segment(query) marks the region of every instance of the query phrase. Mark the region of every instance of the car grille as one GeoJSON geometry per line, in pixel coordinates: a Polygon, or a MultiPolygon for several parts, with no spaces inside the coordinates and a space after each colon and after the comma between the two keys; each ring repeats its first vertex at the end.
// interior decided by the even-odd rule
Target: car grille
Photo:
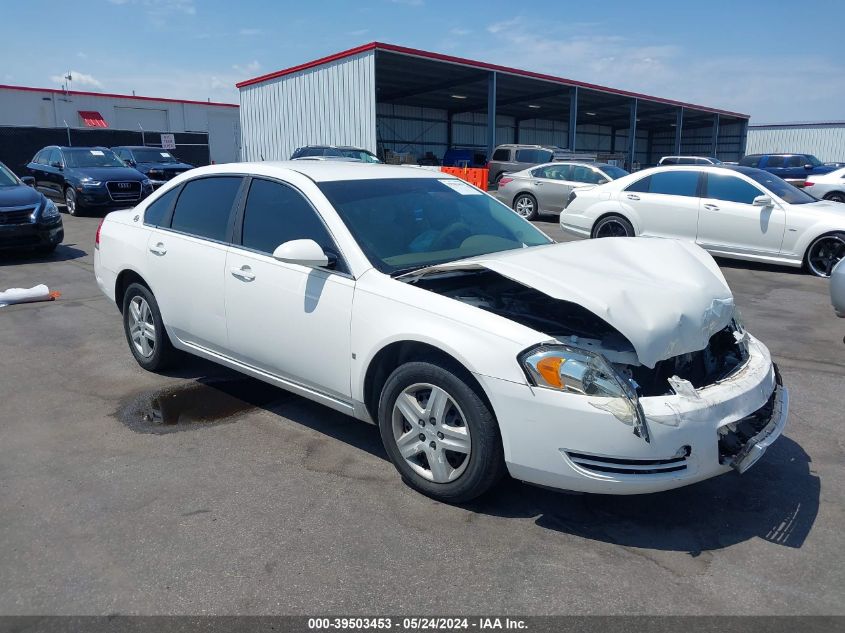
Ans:
{"type": "Polygon", "coordinates": [[[107,182],[107,188],[111,197],[115,201],[135,201],[140,199],[141,191],[141,183],[137,181],[117,181],[117,182],[107,182]]]}
{"type": "Polygon", "coordinates": [[[685,446],[680,450],[678,455],[669,458],[659,459],[630,459],[587,454],[569,451],[565,451],[567,457],[576,465],[582,469],[602,474],[639,475],[654,475],[684,471],[687,467],[687,459],[690,453],[690,448],[685,446]]]}
{"type": "Polygon", "coordinates": [[[16,209],[12,211],[6,211],[0,210],[0,225],[6,225],[27,224],[32,223],[31,216],[36,207],[28,207],[21,209],[16,209]]]}

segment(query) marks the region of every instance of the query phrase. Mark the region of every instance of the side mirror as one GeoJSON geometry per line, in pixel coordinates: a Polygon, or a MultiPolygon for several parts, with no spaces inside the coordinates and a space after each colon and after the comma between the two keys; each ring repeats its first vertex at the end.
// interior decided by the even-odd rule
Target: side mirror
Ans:
{"type": "Polygon", "coordinates": [[[761,195],[753,198],[753,206],[766,207],[773,206],[773,199],[766,195],[761,195]]]}
{"type": "Polygon", "coordinates": [[[57,161],[54,161],[50,163],[51,168],[52,167],[63,171],[63,167],[62,163],[57,161]]]}
{"type": "Polygon", "coordinates": [[[24,176],[19,179],[25,184],[31,187],[35,187],[35,178],[31,176],[24,176]]]}
{"type": "Polygon", "coordinates": [[[597,182],[598,185],[607,184],[605,183],[609,182],[608,180],[604,178],[600,178],[597,182]]]}
{"type": "Polygon", "coordinates": [[[136,163],[133,159],[124,159],[123,161],[127,166],[131,167],[135,167],[136,163]]]}
{"type": "Polygon", "coordinates": [[[283,262],[296,264],[312,268],[325,267],[331,263],[331,259],[315,241],[311,239],[298,239],[288,241],[282,244],[275,249],[273,253],[273,258],[283,262]]]}
{"type": "Polygon", "coordinates": [[[804,166],[805,170],[811,170],[813,169],[813,165],[811,164],[805,164],[804,166]]]}

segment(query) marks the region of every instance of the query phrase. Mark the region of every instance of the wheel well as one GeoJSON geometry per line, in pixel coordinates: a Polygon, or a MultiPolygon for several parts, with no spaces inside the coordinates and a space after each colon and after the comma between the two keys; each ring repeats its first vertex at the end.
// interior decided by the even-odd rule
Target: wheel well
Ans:
{"type": "Polygon", "coordinates": [[[382,389],[388,378],[395,369],[408,362],[423,361],[435,363],[448,369],[464,380],[474,390],[492,412],[493,408],[485,392],[475,377],[460,361],[437,347],[417,341],[398,341],[388,345],[377,353],[368,366],[364,381],[364,402],[371,419],[377,423],[379,402],[382,389]]]}
{"type": "Polygon", "coordinates": [[[835,190],[829,192],[822,197],[825,199],[829,199],[830,196],[835,195],[845,195],[845,191],[841,191],[835,190]]]}
{"type": "Polygon", "coordinates": [[[120,312],[122,313],[124,296],[127,289],[132,283],[137,283],[145,287],[151,291],[149,284],[137,273],[132,270],[124,270],[118,275],[115,286],[115,301],[120,312]]]}
{"type": "MultiPolygon", "coordinates": [[[[594,231],[597,224],[602,220],[608,217],[614,216],[619,217],[627,221],[632,227],[634,226],[630,219],[621,213],[616,211],[612,211],[603,214],[596,219],[591,228],[590,235],[591,238],[594,237],[594,231]]],[[[636,229],[634,229],[634,233],[636,234],[636,229]]]]}
{"type": "Polygon", "coordinates": [[[823,233],[811,239],[808,244],[804,252],[803,259],[803,263],[806,265],[808,261],[809,252],[813,245],[820,239],[825,237],[836,236],[845,236],[845,231],[838,231],[834,230],[823,233]]]}

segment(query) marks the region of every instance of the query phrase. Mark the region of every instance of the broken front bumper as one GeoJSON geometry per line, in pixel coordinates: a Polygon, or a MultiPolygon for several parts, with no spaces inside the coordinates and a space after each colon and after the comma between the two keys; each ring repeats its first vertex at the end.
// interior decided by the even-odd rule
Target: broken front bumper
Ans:
{"type": "Polygon", "coordinates": [[[783,431],[788,413],[788,395],[778,378],[768,351],[761,343],[749,336],[749,359],[737,372],[718,383],[680,394],[639,399],[649,428],[650,441],[646,442],[611,414],[593,406],[591,397],[554,391],[477,375],[491,400],[501,431],[507,466],[512,476],[528,482],[568,490],[614,494],[634,494],[655,492],[683,486],[728,472],[733,468],[741,472],[748,469],[783,431]],[[736,440],[729,452],[722,445],[726,436],[736,440]],[[750,418],[763,423],[751,428],[746,424],[750,418]]]}

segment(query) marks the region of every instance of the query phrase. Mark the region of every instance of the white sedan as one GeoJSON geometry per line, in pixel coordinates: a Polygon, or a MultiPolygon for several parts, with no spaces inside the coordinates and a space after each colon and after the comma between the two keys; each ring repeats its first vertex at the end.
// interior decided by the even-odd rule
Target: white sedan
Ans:
{"type": "Polygon", "coordinates": [[[813,175],[809,175],[804,184],[803,190],[817,198],[836,202],[845,203],[845,167],[825,174],[813,175]]]}
{"type": "Polygon", "coordinates": [[[803,265],[814,275],[827,277],[845,254],[845,204],[819,200],[770,173],[754,168],[738,166],[679,167],[647,169],[593,188],[575,190],[560,217],[560,226],[568,233],[584,237],[641,236],[678,238],[693,241],[714,255],[731,258],[799,267],[803,265]]]}
{"type": "Polygon", "coordinates": [[[785,428],[788,397],[766,347],[741,328],[729,287],[711,257],[693,244],[667,240],[614,240],[558,245],[497,200],[464,182],[438,172],[394,166],[296,161],[209,166],[177,177],[134,209],[109,213],[97,231],[95,258],[96,283],[121,311],[129,349],[141,367],[155,372],[177,359],[175,349],[206,358],[379,426],[386,452],[405,481],[423,493],[448,502],[463,502],[487,491],[506,472],[524,481],[565,489],[616,494],[644,493],[674,488],[752,465],[785,428]]]}

